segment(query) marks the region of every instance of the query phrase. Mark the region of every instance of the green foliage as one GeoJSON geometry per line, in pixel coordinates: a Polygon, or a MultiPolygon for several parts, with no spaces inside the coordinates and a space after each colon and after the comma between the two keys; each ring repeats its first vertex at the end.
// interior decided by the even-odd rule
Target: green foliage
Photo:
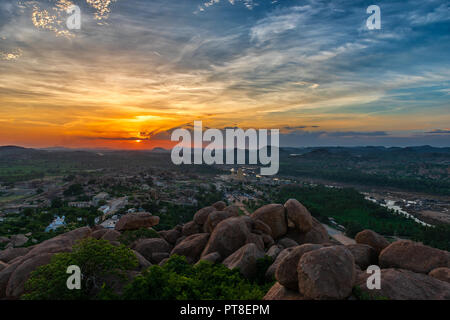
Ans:
{"type": "Polygon", "coordinates": [[[270,256],[265,255],[264,258],[261,258],[257,260],[257,271],[255,276],[252,280],[257,284],[266,288],[265,292],[266,291],[268,291],[275,281],[275,279],[272,279],[272,281],[267,282],[265,275],[267,271],[267,269],[271,266],[274,261],[270,256]]]}
{"type": "Polygon", "coordinates": [[[389,300],[389,298],[380,295],[374,294],[370,294],[361,290],[362,289],[358,286],[354,286],[352,291],[354,296],[359,300],[389,300]]]}
{"type": "Polygon", "coordinates": [[[137,230],[128,230],[122,233],[119,239],[120,242],[126,245],[130,245],[131,244],[137,240],[147,238],[157,238],[161,237],[159,235],[154,229],[141,228],[137,230]]]}
{"type": "Polygon", "coordinates": [[[126,287],[123,298],[127,300],[205,300],[213,299],[216,300],[231,299],[236,300],[260,299],[265,295],[266,289],[246,279],[240,274],[238,270],[230,270],[222,264],[213,264],[204,260],[195,266],[189,265],[184,257],[174,255],[162,266],[153,266],[146,270],[142,275],[135,278],[133,282],[126,287]]]}
{"type": "Polygon", "coordinates": [[[40,267],[32,273],[25,285],[25,293],[21,298],[27,300],[59,300],[92,299],[110,297],[111,290],[108,286],[106,281],[112,277],[116,279],[125,279],[125,271],[134,269],[138,265],[138,261],[131,249],[124,246],[114,246],[105,240],[97,240],[92,238],[88,238],[81,241],[73,247],[73,251],[69,253],[60,253],[53,256],[50,264],[40,267]],[[66,272],[67,268],[72,265],[80,266],[82,274],[81,290],[71,290],[67,289],[66,282],[69,276],[66,272]]]}
{"type": "Polygon", "coordinates": [[[346,229],[346,235],[352,238],[354,238],[356,235],[358,233],[363,230],[364,230],[363,226],[359,223],[354,221],[349,221],[344,225],[346,229]]]}

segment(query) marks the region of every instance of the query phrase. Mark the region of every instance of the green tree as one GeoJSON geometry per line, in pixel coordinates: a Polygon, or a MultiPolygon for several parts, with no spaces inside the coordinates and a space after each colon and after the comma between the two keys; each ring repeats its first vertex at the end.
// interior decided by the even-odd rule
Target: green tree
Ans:
{"type": "Polygon", "coordinates": [[[81,241],[74,246],[72,252],[55,254],[52,258],[50,264],[40,267],[32,273],[25,285],[25,294],[21,297],[27,300],[63,300],[86,299],[93,299],[97,298],[111,290],[108,284],[111,279],[115,281],[125,281],[126,277],[126,271],[134,269],[138,265],[138,261],[131,249],[128,248],[123,245],[118,246],[114,246],[105,240],[97,240],[92,238],[88,238],[81,241]],[[69,290],[66,284],[67,278],[70,276],[66,273],[68,266],[75,265],[80,267],[82,273],[81,290],[69,290]]]}

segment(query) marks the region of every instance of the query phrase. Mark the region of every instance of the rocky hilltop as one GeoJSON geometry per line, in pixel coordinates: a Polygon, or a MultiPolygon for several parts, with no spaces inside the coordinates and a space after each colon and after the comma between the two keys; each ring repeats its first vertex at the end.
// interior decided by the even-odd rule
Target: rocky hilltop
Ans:
{"type": "MultiPolygon", "coordinates": [[[[356,289],[367,297],[393,299],[450,299],[450,253],[410,241],[403,240],[392,243],[371,230],[365,230],[355,235],[356,244],[343,245],[329,238],[326,230],[301,203],[292,198],[284,204],[271,204],[261,207],[249,216],[241,216],[237,207],[218,202],[197,212],[192,221],[169,230],[159,231],[159,237],[139,239],[129,244],[139,262],[138,270],[134,270],[130,275],[135,276],[153,264],[164,264],[171,255],[183,255],[191,265],[204,260],[223,264],[231,269],[238,268],[244,277],[251,277],[256,273],[258,259],[268,256],[274,261],[265,274],[267,279],[276,279],[276,283],[265,295],[264,300],[348,299],[356,299],[354,293],[356,289]],[[371,265],[378,265],[381,269],[381,290],[371,290],[367,289],[366,280],[370,275],[365,270],[371,265]]],[[[50,262],[51,258],[55,253],[70,252],[77,241],[88,237],[107,240],[114,245],[120,245],[124,232],[153,227],[159,223],[159,217],[146,213],[131,213],[122,217],[113,230],[98,226],[77,229],[28,248],[9,248],[0,252],[0,299],[18,299],[24,292],[24,285],[33,270],[50,262]]]]}

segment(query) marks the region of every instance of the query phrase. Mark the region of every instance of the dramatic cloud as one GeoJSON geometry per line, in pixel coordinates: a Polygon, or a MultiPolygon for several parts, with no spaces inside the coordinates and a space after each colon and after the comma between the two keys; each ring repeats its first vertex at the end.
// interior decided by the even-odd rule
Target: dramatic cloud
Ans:
{"type": "Polygon", "coordinates": [[[450,55],[448,4],[445,0],[425,1],[380,1],[382,30],[367,30],[367,4],[347,0],[333,1],[305,0],[274,1],[202,0],[189,1],[143,0],[40,0],[42,1],[0,2],[0,121],[0,144],[87,146],[91,144],[123,147],[137,140],[151,141],[168,139],[170,131],[178,127],[187,127],[195,120],[203,120],[204,127],[279,128],[287,144],[318,143],[404,144],[424,142],[439,145],[450,145],[447,129],[450,118],[450,55]],[[82,15],[82,30],[67,30],[65,9],[71,3],[80,6],[82,15]]]}

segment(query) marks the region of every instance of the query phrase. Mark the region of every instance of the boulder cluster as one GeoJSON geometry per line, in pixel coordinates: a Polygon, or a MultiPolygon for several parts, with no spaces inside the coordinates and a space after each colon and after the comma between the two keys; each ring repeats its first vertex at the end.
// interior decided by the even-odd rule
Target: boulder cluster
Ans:
{"type": "Polygon", "coordinates": [[[277,282],[269,291],[263,299],[268,300],[293,300],[356,299],[353,293],[356,286],[366,298],[379,299],[406,300],[450,300],[450,253],[408,240],[401,240],[391,243],[380,235],[370,230],[363,230],[355,236],[356,244],[347,245],[323,244],[304,244],[288,248],[280,252],[272,266],[277,282]],[[372,274],[366,272],[367,268],[372,265],[380,266],[381,289],[369,289],[366,282],[372,274]]]}
{"type": "MultiPolygon", "coordinates": [[[[284,204],[271,204],[263,206],[249,216],[241,215],[237,206],[227,206],[222,200],[196,212],[192,221],[169,230],[159,231],[159,238],[141,238],[129,244],[139,262],[139,267],[132,271],[134,275],[154,264],[163,265],[171,255],[183,255],[191,265],[206,261],[222,263],[230,269],[238,268],[245,277],[251,278],[256,275],[258,259],[269,256],[274,260],[265,275],[268,280],[276,279],[276,283],[265,296],[265,300],[344,299],[350,299],[355,285],[367,292],[366,280],[369,275],[365,271],[369,265],[380,265],[382,286],[379,295],[394,299],[450,299],[450,253],[410,241],[398,241],[391,244],[383,237],[370,230],[364,230],[356,236],[356,244],[343,245],[329,238],[327,231],[309,212],[301,203],[291,198],[284,204]]],[[[50,262],[52,255],[59,252],[70,252],[76,241],[88,237],[107,240],[114,245],[120,245],[122,232],[153,227],[159,223],[159,217],[146,213],[130,213],[121,218],[114,229],[105,229],[99,226],[80,228],[27,248],[8,248],[0,253],[0,299],[18,299],[24,292],[24,285],[33,270],[50,262]]]]}

